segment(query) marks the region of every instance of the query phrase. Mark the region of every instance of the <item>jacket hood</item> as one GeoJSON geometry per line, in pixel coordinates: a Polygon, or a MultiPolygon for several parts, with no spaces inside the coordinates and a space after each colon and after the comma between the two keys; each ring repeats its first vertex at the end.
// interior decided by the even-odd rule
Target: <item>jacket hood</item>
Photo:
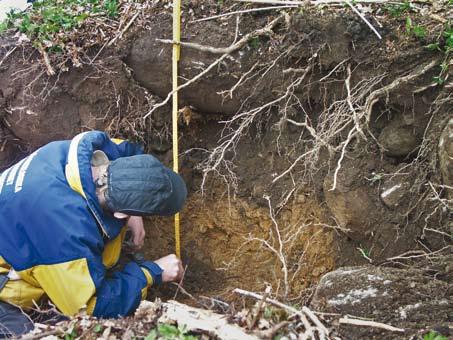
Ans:
{"type": "Polygon", "coordinates": [[[96,187],[92,176],[91,165],[91,161],[93,154],[96,150],[100,150],[104,152],[110,160],[114,160],[120,157],[115,144],[106,133],[97,131],[92,131],[79,134],[71,140],[65,168],[65,175],[70,187],[81,195],[86,199],[88,206],[95,217],[106,236],[110,238],[115,237],[124,224],[124,220],[118,219],[111,214],[103,210],[96,195],[96,187]]]}

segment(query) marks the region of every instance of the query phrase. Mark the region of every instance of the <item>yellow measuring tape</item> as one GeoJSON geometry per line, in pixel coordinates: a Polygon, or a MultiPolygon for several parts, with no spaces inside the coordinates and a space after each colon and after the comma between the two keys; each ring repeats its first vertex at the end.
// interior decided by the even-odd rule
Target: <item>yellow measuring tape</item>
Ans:
{"type": "MultiPolygon", "coordinates": [[[[172,88],[173,92],[172,101],[172,119],[173,151],[173,170],[178,174],[178,100],[178,95],[177,91],[178,85],[178,63],[180,55],[180,28],[181,6],[181,0],[173,0],[173,42],[174,40],[172,55],[172,88]]],[[[174,220],[175,224],[175,247],[177,257],[181,258],[180,228],[180,218],[179,213],[177,213],[174,220]]]]}

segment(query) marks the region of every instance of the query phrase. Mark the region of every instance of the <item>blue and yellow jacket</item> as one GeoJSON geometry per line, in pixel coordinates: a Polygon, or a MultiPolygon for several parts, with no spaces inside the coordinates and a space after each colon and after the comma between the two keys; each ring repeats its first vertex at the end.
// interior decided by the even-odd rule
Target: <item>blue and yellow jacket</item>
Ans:
{"type": "Polygon", "coordinates": [[[0,300],[30,308],[46,294],[65,315],[72,315],[82,310],[99,317],[118,317],[134,312],[141,300],[146,297],[147,288],[153,284],[153,262],[138,263],[130,262],[120,271],[109,271],[118,261],[126,229],[123,222],[103,212],[97,199],[91,172],[91,158],[94,150],[103,150],[110,160],[143,153],[142,148],[126,141],[111,140],[105,133],[94,131],[80,134],[70,141],[59,141],[48,144],[5,171],[0,176],[0,273],[8,273],[11,267],[19,274],[20,280],[10,280],[0,293],[0,300]]]}

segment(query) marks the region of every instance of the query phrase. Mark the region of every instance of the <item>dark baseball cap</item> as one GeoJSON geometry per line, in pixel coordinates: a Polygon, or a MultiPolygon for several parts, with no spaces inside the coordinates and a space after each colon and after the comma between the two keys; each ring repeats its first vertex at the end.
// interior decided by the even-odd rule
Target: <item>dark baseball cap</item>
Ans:
{"type": "Polygon", "coordinates": [[[187,190],[186,185],[182,177],[170,169],[166,167],[156,158],[151,155],[137,155],[134,156],[118,158],[110,163],[107,170],[107,189],[105,193],[106,204],[110,211],[115,212],[121,212],[130,215],[138,215],[142,216],[151,215],[171,216],[181,210],[187,197],[187,190]]]}

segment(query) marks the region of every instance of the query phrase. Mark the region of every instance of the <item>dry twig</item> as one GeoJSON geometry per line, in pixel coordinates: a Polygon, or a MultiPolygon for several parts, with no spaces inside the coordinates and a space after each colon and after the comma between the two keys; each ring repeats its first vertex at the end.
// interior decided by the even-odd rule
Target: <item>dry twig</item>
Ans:
{"type": "Polygon", "coordinates": [[[15,46],[7,52],[0,62],[0,67],[6,59],[16,50],[18,46],[17,45],[15,46]]]}
{"type": "Polygon", "coordinates": [[[176,298],[180,289],[182,288],[183,283],[184,279],[188,266],[187,264],[184,269],[183,274],[177,286],[177,289],[174,295],[173,300],[176,300],[176,298]]]}
{"type": "Polygon", "coordinates": [[[372,25],[363,15],[354,5],[348,0],[344,0],[349,7],[365,22],[376,35],[379,39],[382,39],[381,35],[379,33],[372,25]]]}
{"type": "Polygon", "coordinates": [[[263,296],[263,299],[260,300],[256,310],[255,314],[248,327],[251,331],[254,328],[262,313],[267,299],[271,292],[271,286],[267,286],[265,292],[263,296]]]}
{"type": "Polygon", "coordinates": [[[201,22],[216,19],[233,15],[240,14],[255,12],[260,11],[274,10],[290,8],[295,8],[299,6],[291,5],[284,5],[282,6],[277,6],[265,7],[249,9],[235,11],[227,13],[212,16],[191,21],[189,22],[192,23],[201,22]]]}
{"type": "MultiPolygon", "coordinates": [[[[307,4],[315,5],[344,4],[344,0],[309,0],[305,1],[289,0],[234,0],[237,2],[242,2],[260,4],[288,5],[303,6],[307,6],[307,4]]],[[[370,3],[368,4],[377,3],[387,3],[391,1],[387,0],[355,0],[354,3],[370,3]]]]}
{"type": "MultiPolygon", "coordinates": [[[[314,327],[323,338],[329,336],[329,331],[322,323],[319,319],[308,307],[304,306],[301,311],[291,306],[285,304],[279,301],[267,297],[267,302],[281,308],[286,310],[300,317],[303,324],[307,332],[311,332],[314,327]],[[313,322],[315,326],[312,326],[309,321],[309,319],[313,322]]],[[[232,291],[237,294],[253,298],[259,300],[263,299],[262,295],[252,292],[237,288],[232,291]]]]}
{"type": "Polygon", "coordinates": [[[29,335],[22,336],[20,339],[25,340],[31,340],[40,339],[56,335],[63,335],[65,334],[64,330],[60,329],[61,328],[57,328],[51,330],[42,332],[37,334],[29,335]]]}
{"type": "Polygon", "coordinates": [[[41,54],[43,58],[45,66],[46,66],[47,73],[50,77],[51,76],[55,75],[55,72],[52,66],[51,65],[48,54],[47,53],[43,47],[42,46],[38,49],[41,54]]]}
{"type": "Polygon", "coordinates": [[[124,34],[130,27],[137,18],[141,12],[142,11],[137,11],[135,14],[128,23],[121,31],[121,32],[116,35],[109,43],[108,41],[107,47],[108,47],[115,43],[117,39],[122,37],[124,34]]]}
{"type": "Polygon", "coordinates": [[[405,331],[404,329],[391,326],[383,323],[358,319],[348,318],[350,317],[339,318],[339,323],[342,324],[347,324],[351,325],[360,326],[370,327],[383,329],[394,332],[404,333],[405,331]]]}

